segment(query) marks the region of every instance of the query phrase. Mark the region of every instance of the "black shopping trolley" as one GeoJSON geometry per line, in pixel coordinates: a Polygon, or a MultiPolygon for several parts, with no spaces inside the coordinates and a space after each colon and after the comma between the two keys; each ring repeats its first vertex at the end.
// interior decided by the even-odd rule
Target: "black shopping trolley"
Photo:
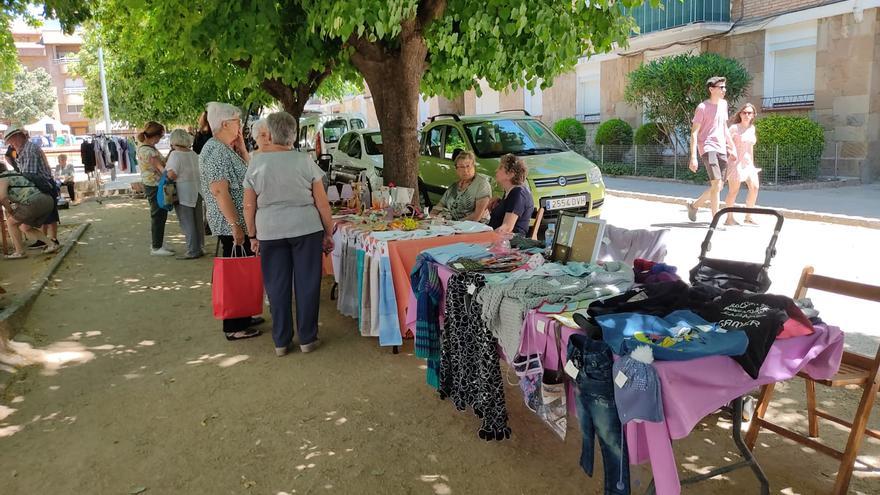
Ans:
{"type": "Polygon", "coordinates": [[[776,244],[784,219],[780,213],[772,209],[760,208],[731,207],[722,209],[715,214],[702,244],[698,263],[690,272],[690,281],[693,286],[706,286],[722,290],[735,289],[757,293],[764,293],[769,289],[771,282],[768,273],[771,261],[776,256],[776,244]],[[755,215],[766,215],[776,217],[776,222],[772,236],[766,249],[763,263],[747,262],[707,257],[707,253],[711,250],[711,239],[721,218],[728,213],[745,213],[755,215]]]}

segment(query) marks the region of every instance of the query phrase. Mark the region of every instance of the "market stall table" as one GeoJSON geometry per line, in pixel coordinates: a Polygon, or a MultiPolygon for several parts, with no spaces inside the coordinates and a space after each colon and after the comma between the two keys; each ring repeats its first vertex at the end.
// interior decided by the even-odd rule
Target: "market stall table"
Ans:
{"type": "Polygon", "coordinates": [[[325,261],[325,272],[333,273],[339,288],[337,306],[341,313],[359,319],[359,330],[363,336],[378,336],[380,345],[398,347],[407,335],[406,316],[408,302],[411,291],[409,277],[417,256],[425,249],[460,242],[493,242],[497,235],[486,225],[474,222],[451,222],[441,225],[429,225],[425,228],[406,232],[396,231],[371,231],[369,224],[357,223],[357,218],[348,217],[356,221],[339,220],[334,235],[335,246],[330,265],[325,261]]]}
{"type": "MultiPolygon", "coordinates": [[[[679,495],[682,484],[697,481],[748,465],[766,488],[766,479],[742,441],[740,432],[742,396],[767,384],[789,380],[802,371],[817,379],[831,378],[837,372],[843,352],[843,333],[839,328],[819,324],[811,335],[776,340],[766,357],[757,379],[750,378],[738,363],[728,356],[711,356],[685,361],[653,361],[661,383],[662,399],[665,420],[661,422],[631,422],[625,425],[630,464],[641,464],[650,461],[654,478],[652,485],[660,495],[679,495]],[[701,419],[731,402],[735,404],[733,438],[745,460],[681,482],[671,441],[687,437],[701,419]]],[[[582,329],[564,325],[548,314],[540,313],[533,309],[527,313],[523,326],[520,355],[541,354],[544,369],[559,369],[566,360],[568,341],[572,334],[584,334],[582,329]],[[562,343],[560,364],[552,337],[556,327],[560,330],[562,343]]],[[[445,265],[437,265],[438,273],[445,293],[447,282],[454,271],[445,265]]],[[[408,319],[410,328],[415,328],[412,309],[408,319]]],[[[569,387],[569,404],[573,403],[573,387],[569,387]]],[[[411,295],[410,308],[415,296],[411,295]]]]}

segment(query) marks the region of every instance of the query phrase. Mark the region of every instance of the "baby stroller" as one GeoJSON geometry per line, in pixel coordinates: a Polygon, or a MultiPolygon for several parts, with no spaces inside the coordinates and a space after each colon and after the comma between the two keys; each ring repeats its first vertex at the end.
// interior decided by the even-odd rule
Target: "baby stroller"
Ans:
{"type": "Polygon", "coordinates": [[[780,213],[772,209],[760,208],[731,207],[719,210],[713,218],[701,247],[701,251],[697,265],[690,272],[690,280],[692,285],[696,287],[708,287],[722,290],[735,289],[757,293],[765,293],[771,285],[768,272],[771,261],[776,255],[776,244],[784,219],[780,213]],[[739,212],[755,215],[767,215],[776,217],[776,224],[768,246],[765,251],[764,263],[758,263],[711,258],[707,257],[707,253],[711,250],[711,239],[721,218],[726,214],[739,212]]]}

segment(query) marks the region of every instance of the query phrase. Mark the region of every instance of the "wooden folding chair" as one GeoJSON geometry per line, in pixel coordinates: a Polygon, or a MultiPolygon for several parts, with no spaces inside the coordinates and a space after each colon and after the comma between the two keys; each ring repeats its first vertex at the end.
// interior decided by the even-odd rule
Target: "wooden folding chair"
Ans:
{"type": "MultiPolygon", "coordinates": [[[[764,419],[773,391],[773,384],[766,385],[762,388],[755,416],[746,435],[746,445],[753,450],[760,429],[764,428],[841,461],[832,494],[841,495],[847,492],[856,459],[865,434],[880,440],[880,431],[868,428],[867,423],[880,387],[878,372],[880,368],[880,348],[874,358],[844,351],[839,371],[833,378],[825,380],[814,380],[802,371],[799,375],[806,380],[808,424],[808,437],[764,419]],[[854,419],[850,422],[817,408],[815,390],[816,383],[831,387],[860,386],[863,391],[854,419]],[[842,452],[812,438],[819,438],[818,421],[820,417],[848,428],[850,432],[846,446],[842,452]]],[[[795,293],[795,299],[804,299],[809,288],[880,303],[880,287],[837,279],[813,274],[814,268],[808,265],[803,271],[795,293]]]]}
{"type": "Polygon", "coordinates": [[[538,235],[541,225],[545,211],[545,207],[542,207],[537,210],[537,213],[535,219],[533,228],[531,234],[531,239],[536,240],[538,239],[538,235]]]}

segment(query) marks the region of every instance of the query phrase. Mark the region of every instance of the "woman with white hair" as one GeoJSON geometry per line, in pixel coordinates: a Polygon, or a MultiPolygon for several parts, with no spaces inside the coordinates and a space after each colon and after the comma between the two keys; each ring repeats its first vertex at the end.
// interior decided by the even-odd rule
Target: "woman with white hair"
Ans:
{"type": "Polygon", "coordinates": [[[264,148],[271,143],[267,123],[267,119],[263,118],[254,122],[251,126],[251,134],[257,146],[257,152],[264,151],[264,148]]]}
{"type": "Polygon", "coordinates": [[[175,209],[181,228],[186,238],[187,250],[186,254],[177,258],[184,260],[195,259],[203,256],[204,234],[203,202],[200,193],[200,185],[198,155],[191,148],[193,141],[192,135],[182,129],[176,129],[171,132],[170,141],[172,149],[167,158],[165,169],[169,178],[176,181],[178,200],[175,209]]]}
{"type": "MultiPolygon", "coordinates": [[[[214,136],[206,142],[199,156],[199,164],[202,195],[206,205],[207,219],[212,232],[221,241],[223,257],[231,257],[234,245],[242,247],[249,256],[253,253],[245,235],[243,211],[244,195],[243,183],[249,158],[242,133],[241,110],[233,105],[211,101],[207,106],[207,119],[214,136]]],[[[262,322],[261,318],[247,317],[223,320],[223,330],[228,341],[257,337],[262,333],[251,327],[262,322]]]]}
{"type": "Polygon", "coordinates": [[[269,298],[276,355],[283,356],[291,349],[293,336],[292,300],[295,292],[296,308],[296,324],[301,352],[312,352],[322,343],[318,338],[318,315],[322,269],[322,251],[326,253],[333,250],[331,212],[323,182],[324,173],[306,153],[292,150],[296,140],[297,121],[285,111],[268,115],[266,121],[269,141],[254,158],[244,180],[245,218],[252,250],[260,254],[264,285],[269,298]]]}

